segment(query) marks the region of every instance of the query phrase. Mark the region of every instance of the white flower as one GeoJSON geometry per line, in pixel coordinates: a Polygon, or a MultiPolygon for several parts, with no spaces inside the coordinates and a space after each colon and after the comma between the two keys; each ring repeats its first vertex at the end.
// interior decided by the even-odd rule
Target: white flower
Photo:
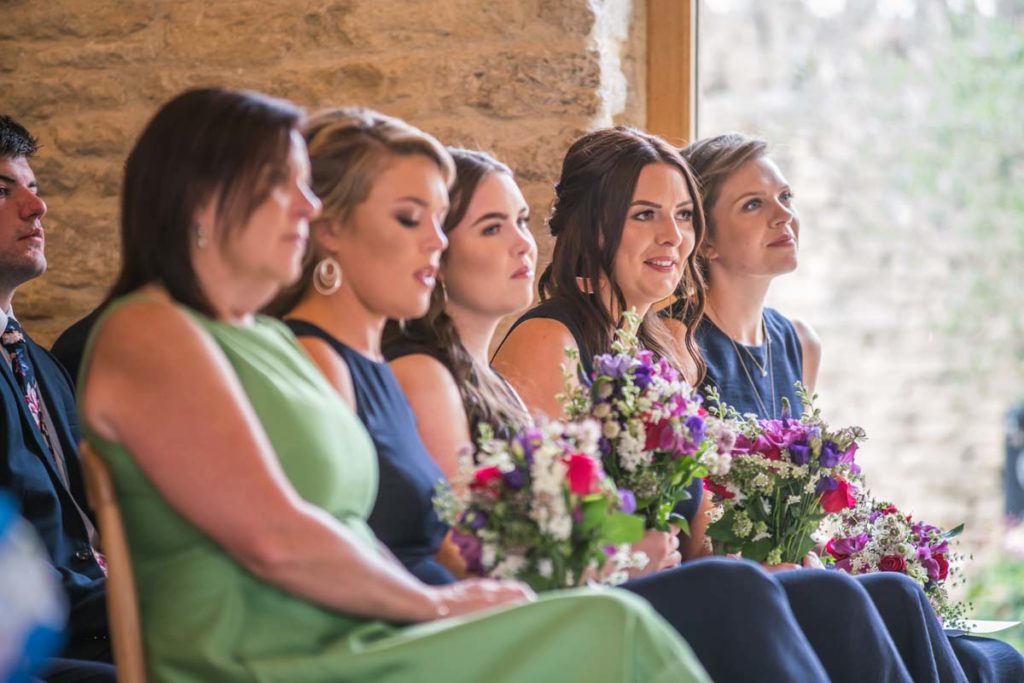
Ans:
{"type": "Polygon", "coordinates": [[[624,470],[628,472],[635,472],[640,465],[645,464],[651,455],[643,450],[644,441],[635,437],[630,431],[624,431],[619,435],[618,448],[618,456],[624,470]]]}
{"type": "Polygon", "coordinates": [[[600,419],[603,419],[608,416],[611,412],[611,408],[610,404],[606,403],[600,403],[594,408],[593,412],[593,416],[600,419]]]}
{"type": "Polygon", "coordinates": [[[703,456],[702,461],[708,469],[709,474],[715,476],[725,476],[730,470],[732,462],[732,458],[727,454],[709,451],[703,456]]]}
{"type": "Polygon", "coordinates": [[[609,439],[614,439],[619,435],[621,428],[619,424],[614,420],[609,420],[603,424],[603,435],[609,439]]]}
{"type": "Polygon", "coordinates": [[[734,518],[733,527],[733,533],[740,538],[745,538],[750,535],[753,529],[753,525],[749,517],[745,514],[741,512],[737,512],[734,518]]]}
{"type": "Polygon", "coordinates": [[[482,545],[481,556],[481,563],[484,568],[488,568],[493,567],[496,560],[497,548],[493,545],[489,543],[485,543],[482,545]]]}
{"type": "Polygon", "coordinates": [[[526,565],[526,561],[525,557],[519,554],[511,554],[506,557],[492,570],[491,574],[496,577],[512,579],[516,578],[526,565]]]}
{"type": "Polygon", "coordinates": [[[553,563],[551,559],[547,558],[542,558],[537,563],[537,570],[541,577],[548,579],[553,575],[553,563]]]}

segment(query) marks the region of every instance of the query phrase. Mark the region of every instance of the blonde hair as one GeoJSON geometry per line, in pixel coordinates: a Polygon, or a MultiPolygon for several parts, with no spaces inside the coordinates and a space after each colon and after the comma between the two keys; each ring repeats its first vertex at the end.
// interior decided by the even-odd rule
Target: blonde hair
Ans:
{"type": "MultiPolygon", "coordinates": [[[[766,141],[740,133],[728,133],[714,137],[698,140],[683,148],[680,152],[697,177],[700,188],[704,219],[709,241],[715,239],[716,229],[712,214],[724,184],[740,167],[749,161],[768,156],[769,146],[766,141]]],[[[697,256],[700,269],[705,280],[710,280],[710,265],[702,251],[697,256]]]]}
{"type": "MultiPolygon", "coordinates": [[[[375,181],[389,161],[396,157],[423,156],[437,164],[448,186],[455,180],[455,168],[451,156],[440,142],[430,135],[399,119],[366,108],[356,107],[340,107],[320,111],[307,120],[302,130],[308,149],[311,165],[311,189],[322,201],[322,212],[317,222],[347,219],[356,207],[367,199],[375,181]]],[[[280,317],[295,307],[310,285],[317,262],[324,256],[312,239],[304,259],[302,273],[297,283],[283,290],[267,311],[280,317]]]]}

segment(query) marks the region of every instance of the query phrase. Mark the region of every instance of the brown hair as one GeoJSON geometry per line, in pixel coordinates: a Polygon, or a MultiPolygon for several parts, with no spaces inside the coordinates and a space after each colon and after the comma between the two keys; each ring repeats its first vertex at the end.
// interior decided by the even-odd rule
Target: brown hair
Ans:
{"type": "Polygon", "coordinates": [[[218,222],[224,226],[220,240],[242,227],[286,172],[292,132],[300,123],[302,111],[291,103],[256,93],[216,89],[201,89],[184,92],[165,104],[147,125],[126,160],[121,207],[121,270],[108,296],[108,301],[150,283],[161,283],[173,299],[208,315],[214,315],[213,308],[201,287],[192,264],[190,242],[195,213],[209,201],[215,202],[218,222]]]}
{"type": "MultiPolygon", "coordinates": [[[[432,356],[445,365],[457,382],[466,414],[472,428],[481,423],[489,424],[500,430],[504,425],[523,426],[529,423],[530,417],[510,393],[510,389],[492,376],[478,372],[476,365],[461,341],[453,321],[446,312],[443,285],[439,282],[432,292],[429,309],[425,316],[400,325],[395,321],[389,321],[385,328],[383,342],[384,352],[389,358],[400,354],[407,349],[432,356]]],[[[498,173],[514,175],[509,167],[483,152],[449,147],[448,151],[455,163],[456,178],[449,191],[450,208],[443,225],[444,234],[450,233],[464,218],[477,188],[487,176],[498,173]]],[[[447,262],[447,251],[442,256],[442,264],[447,262]]]]}
{"type": "MultiPolygon", "coordinates": [[[[455,174],[453,162],[444,147],[433,137],[399,119],[360,107],[344,107],[320,111],[309,118],[303,128],[311,163],[311,188],[323,203],[321,215],[314,223],[348,218],[354,208],[366,200],[376,179],[385,167],[387,161],[395,157],[420,155],[436,162],[449,186],[455,174]]],[[[267,309],[273,315],[283,316],[295,307],[309,288],[317,262],[324,256],[312,239],[311,245],[304,258],[302,274],[297,282],[284,290],[267,309]]]]}
{"type": "MultiPolygon", "coordinates": [[[[695,234],[694,250],[687,259],[684,275],[678,289],[681,322],[686,326],[685,349],[697,365],[698,379],[703,377],[706,366],[694,338],[696,325],[703,314],[705,290],[695,257],[704,238],[704,221],[698,188],[690,169],[677,150],[659,137],[631,128],[618,126],[591,132],[576,140],[566,153],[551,215],[548,222],[551,235],[556,238],[551,262],[539,278],[540,299],[558,298],[566,301],[577,310],[586,346],[579,353],[589,355],[607,352],[611,345],[611,332],[618,324],[601,296],[583,292],[577,284],[578,276],[591,283],[606,280],[620,311],[626,309],[624,295],[614,276],[614,260],[619,247],[633,194],[642,169],[651,164],[670,164],[681,172],[694,203],[693,222],[695,234]]],[[[645,347],[679,365],[668,330],[653,310],[646,314],[639,331],[639,340],[645,347]]]]}
{"type": "MultiPolygon", "coordinates": [[[[699,181],[702,192],[704,220],[707,227],[709,240],[714,238],[715,230],[712,212],[719,198],[723,184],[738,168],[747,162],[767,156],[769,145],[763,140],[738,133],[729,133],[694,142],[682,149],[681,153],[695,173],[699,181]]],[[[709,265],[700,253],[698,257],[702,274],[706,281],[710,274],[709,265]]]]}

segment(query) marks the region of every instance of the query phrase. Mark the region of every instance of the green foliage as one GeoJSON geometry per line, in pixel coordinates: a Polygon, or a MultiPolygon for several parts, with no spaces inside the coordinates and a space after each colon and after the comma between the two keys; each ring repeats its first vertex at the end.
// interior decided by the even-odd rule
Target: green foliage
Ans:
{"type": "MultiPolygon", "coordinates": [[[[981,619],[1012,620],[1024,620],[1024,558],[1006,552],[971,579],[968,599],[974,604],[974,614],[981,619]]],[[[1011,644],[1019,650],[1024,651],[1024,626],[1019,626],[992,635],[1011,644]]]]}

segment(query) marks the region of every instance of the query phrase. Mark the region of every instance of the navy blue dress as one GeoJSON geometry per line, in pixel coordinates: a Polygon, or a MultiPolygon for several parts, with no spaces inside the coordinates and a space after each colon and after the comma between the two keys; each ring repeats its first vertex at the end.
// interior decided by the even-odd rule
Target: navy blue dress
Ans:
{"type": "MultiPolygon", "coordinates": [[[[967,636],[947,638],[924,593],[918,584],[904,575],[880,573],[859,576],[855,579],[871,597],[915,681],[1024,681],[1024,659],[1010,646],[997,640],[967,636]]],[[[781,411],[781,397],[786,396],[792,404],[792,417],[799,417],[802,407],[792,387],[802,379],[802,351],[793,323],[773,309],[766,308],[764,314],[771,350],[771,364],[766,367],[768,343],[756,347],[736,345],[706,316],[697,328],[696,339],[708,366],[707,376],[701,387],[716,386],[722,400],[742,413],[754,413],[761,417],[778,417],[781,411]],[[762,377],[753,360],[769,369],[768,377],[762,377]],[[772,414],[771,390],[774,381],[776,413],[772,414]],[[755,387],[760,401],[754,394],[755,387]]],[[[824,605],[814,603],[805,587],[793,582],[789,576],[803,572],[782,572],[778,577],[789,593],[801,623],[814,616],[800,617],[803,609],[829,611],[824,605]]],[[[851,579],[846,574],[829,572],[830,576],[851,579]]]]}
{"type": "Polygon", "coordinates": [[[790,321],[773,309],[766,308],[764,313],[765,327],[771,340],[770,367],[768,345],[750,346],[733,342],[706,316],[697,327],[696,339],[707,364],[707,374],[700,387],[706,395],[708,386],[715,387],[724,401],[743,414],[752,413],[762,417],[777,418],[781,416],[784,396],[791,405],[791,417],[798,418],[802,412],[802,405],[796,394],[795,384],[802,377],[802,349],[794,327],[790,321]],[[762,376],[761,367],[769,369],[768,376],[762,376]]]}
{"type": "Polygon", "coordinates": [[[358,416],[370,434],[377,452],[380,471],[378,497],[368,523],[377,536],[417,578],[430,585],[443,585],[455,581],[454,576],[435,559],[449,528],[438,518],[432,503],[435,487],[445,476],[430,455],[418,434],[415,416],[400,385],[387,364],[369,359],[342,343],[314,324],[299,320],[285,320],[296,336],[318,337],[328,343],[344,360],[352,377],[358,416]]]}

